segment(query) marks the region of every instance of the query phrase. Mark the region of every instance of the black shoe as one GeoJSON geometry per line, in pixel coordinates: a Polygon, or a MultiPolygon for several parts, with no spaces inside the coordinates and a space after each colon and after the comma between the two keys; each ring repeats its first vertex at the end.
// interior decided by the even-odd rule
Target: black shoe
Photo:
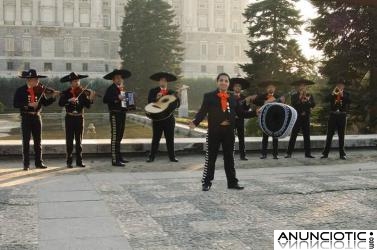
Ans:
{"type": "Polygon", "coordinates": [[[173,162],[179,162],[179,160],[175,158],[171,158],[170,161],[173,162]]]}
{"type": "Polygon", "coordinates": [[[339,157],[341,158],[339,159],[343,160],[347,160],[346,156],[344,155],[339,157]]]}
{"type": "Polygon", "coordinates": [[[279,159],[277,155],[274,155],[273,158],[274,159],[276,160],[279,159]]]}
{"type": "Polygon", "coordinates": [[[290,154],[288,154],[284,157],[287,158],[292,158],[292,155],[290,154]]]}
{"type": "Polygon", "coordinates": [[[210,185],[202,185],[202,191],[209,191],[211,187],[210,185]]]}
{"type": "Polygon", "coordinates": [[[231,189],[242,190],[245,188],[241,186],[240,187],[237,183],[236,185],[228,186],[228,189],[231,189]]]}
{"type": "Polygon", "coordinates": [[[24,172],[25,171],[29,171],[30,169],[31,168],[27,165],[23,167],[24,172]]]}
{"type": "Polygon", "coordinates": [[[327,159],[328,157],[328,155],[323,155],[319,158],[322,159],[327,159]]]}
{"type": "Polygon", "coordinates": [[[260,159],[266,159],[267,157],[267,155],[262,155],[261,154],[260,159]]]}
{"type": "Polygon", "coordinates": [[[67,163],[67,168],[73,168],[72,163],[67,163]]]}
{"type": "Polygon", "coordinates": [[[154,162],[154,157],[150,156],[149,157],[146,162],[149,163],[154,162]]]}
{"type": "Polygon", "coordinates": [[[248,158],[244,157],[246,156],[241,156],[240,159],[242,161],[248,161],[248,158]]]}
{"type": "Polygon", "coordinates": [[[125,164],[119,161],[115,162],[112,162],[112,166],[119,167],[124,167],[125,165],[125,164]]]}
{"type": "Polygon", "coordinates": [[[122,158],[120,158],[119,161],[123,163],[129,163],[130,161],[126,159],[122,158]]]}
{"type": "Polygon", "coordinates": [[[314,156],[310,155],[305,155],[305,158],[313,158],[311,159],[316,158],[314,156]]]}
{"type": "Polygon", "coordinates": [[[81,163],[80,164],[76,164],[77,167],[85,168],[87,166],[85,164],[81,163]]]}
{"type": "Polygon", "coordinates": [[[40,164],[36,164],[36,168],[39,169],[45,169],[48,167],[43,163],[38,163],[40,164]]]}

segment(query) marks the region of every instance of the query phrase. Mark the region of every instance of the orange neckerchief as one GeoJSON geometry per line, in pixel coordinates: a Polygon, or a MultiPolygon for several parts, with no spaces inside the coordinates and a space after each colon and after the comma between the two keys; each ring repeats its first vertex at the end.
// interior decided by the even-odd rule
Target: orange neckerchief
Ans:
{"type": "Polygon", "coordinates": [[[225,92],[218,92],[217,95],[220,98],[221,102],[221,106],[224,113],[226,111],[228,106],[228,102],[229,94],[225,92]]]}
{"type": "Polygon", "coordinates": [[[30,103],[34,103],[35,101],[35,96],[34,89],[33,88],[29,88],[28,86],[27,92],[29,93],[30,97],[30,103]]]}
{"type": "Polygon", "coordinates": [[[165,96],[166,95],[168,95],[168,91],[167,88],[163,89],[164,88],[160,88],[160,93],[165,96]]]}

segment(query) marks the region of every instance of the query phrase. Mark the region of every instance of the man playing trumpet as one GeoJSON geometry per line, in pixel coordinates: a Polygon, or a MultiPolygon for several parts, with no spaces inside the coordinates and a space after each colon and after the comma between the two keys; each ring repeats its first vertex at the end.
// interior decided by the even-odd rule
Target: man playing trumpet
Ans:
{"type": "Polygon", "coordinates": [[[311,154],[310,131],[310,121],[311,109],[315,107],[315,102],[313,97],[308,91],[307,86],[315,83],[306,79],[302,79],[292,83],[292,85],[297,86],[297,92],[291,96],[291,105],[296,109],[297,113],[297,119],[292,131],[290,138],[287,154],[284,158],[291,158],[292,153],[294,149],[299,130],[301,130],[303,135],[304,141],[305,158],[315,158],[311,154]]]}
{"type": "Polygon", "coordinates": [[[338,134],[339,140],[339,149],[340,159],[346,160],[346,154],[344,148],[344,144],[346,124],[347,114],[349,110],[351,101],[350,98],[350,94],[344,90],[345,88],[346,81],[342,79],[336,82],[336,86],[331,94],[326,99],[330,104],[330,113],[328,123],[326,143],[325,147],[323,151],[321,159],[327,158],[330,150],[333,136],[336,130],[338,134]]]}

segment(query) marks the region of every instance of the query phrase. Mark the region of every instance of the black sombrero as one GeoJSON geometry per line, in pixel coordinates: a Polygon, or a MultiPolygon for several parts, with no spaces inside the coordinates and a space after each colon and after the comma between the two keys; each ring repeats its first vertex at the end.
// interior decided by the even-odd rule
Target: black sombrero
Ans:
{"type": "Polygon", "coordinates": [[[230,81],[229,89],[231,89],[232,90],[235,84],[240,84],[242,89],[245,90],[243,89],[248,89],[250,85],[250,82],[247,80],[243,78],[239,77],[234,77],[236,78],[231,78],[230,81]]]}
{"type": "Polygon", "coordinates": [[[177,77],[174,75],[170,73],[166,72],[159,72],[157,73],[156,73],[150,76],[150,79],[156,81],[160,81],[160,79],[164,78],[169,82],[173,82],[177,80],[177,77]]]}
{"type": "Polygon", "coordinates": [[[294,81],[290,84],[295,86],[303,84],[308,85],[314,85],[315,83],[316,82],[306,79],[301,79],[294,81]]]}
{"type": "Polygon", "coordinates": [[[113,71],[103,77],[104,79],[108,80],[112,80],[115,75],[121,75],[123,79],[126,79],[130,77],[131,76],[131,72],[127,70],[123,69],[114,69],[113,71]]]}
{"type": "Polygon", "coordinates": [[[46,78],[47,76],[42,75],[38,75],[35,69],[31,69],[27,71],[22,71],[21,75],[19,75],[19,78],[29,79],[32,78],[46,78]]]}
{"type": "Polygon", "coordinates": [[[69,82],[79,79],[87,78],[89,76],[87,75],[81,75],[74,72],[69,73],[71,74],[65,76],[60,79],[60,82],[65,83],[65,82],[69,82]]]}
{"type": "Polygon", "coordinates": [[[275,80],[266,80],[261,82],[257,85],[260,87],[267,87],[269,85],[275,85],[273,86],[282,85],[283,83],[283,82],[275,80]]]}

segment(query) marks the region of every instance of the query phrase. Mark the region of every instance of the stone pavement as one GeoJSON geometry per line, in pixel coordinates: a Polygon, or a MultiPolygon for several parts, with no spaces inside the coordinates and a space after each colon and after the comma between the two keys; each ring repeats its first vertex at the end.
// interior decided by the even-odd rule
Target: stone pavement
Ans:
{"type": "Polygon", "coordinates": [[[1,160],[0,175],[0,249],[233,249],[272,249],[273,229],[377,229],[377,164],[375,158],[375,151],[356,151],[349,153],[351,160],[347,162],[339,161],[334,158],[327,161],[315,160],[306,160],[300,156],[290,160],[257,160],[253,154],[249,162],[237,162],[239,178],[246,188],[242,191],[228,190],[220,157],[213,189],[209,192],[200,192],[201,164],[203,160],[200,155],[189,155],[180,157],[181,163],[177,164],[167,163],[166,159],[160,157],[156,164],[148,166],[143,162],[144,158],[134,157],[128,167],[124,169],[109,167],[107,159],[91,158],[87,169],[64,169],[60,159],[51,159],[47,161],[51,166],[47,171],[33,170],[26,173],[17,169],[16,161],[11,159],[1,160]]]}

